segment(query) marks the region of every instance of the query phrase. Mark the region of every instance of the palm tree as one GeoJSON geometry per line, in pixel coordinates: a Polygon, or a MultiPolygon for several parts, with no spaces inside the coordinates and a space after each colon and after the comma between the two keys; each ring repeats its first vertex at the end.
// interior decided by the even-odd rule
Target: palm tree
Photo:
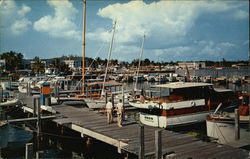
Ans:
{"type": "Polygon", "coordinates": [[[34,60],[33,69],[33,71],[39,73],[37,74],[42,74],[40,73],[44,72],[44,64],[43,64],[41,59],[40,58],[36,56],[33,60],[34,60]]]}

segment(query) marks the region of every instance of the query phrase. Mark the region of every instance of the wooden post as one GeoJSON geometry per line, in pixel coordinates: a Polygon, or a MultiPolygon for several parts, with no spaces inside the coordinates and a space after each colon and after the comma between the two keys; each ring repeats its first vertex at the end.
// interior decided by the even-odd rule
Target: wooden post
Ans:
{"type": "Polygon", "coordinates": [[[122,85],[122,104],[124,108],[124,87],[122,85]]]}
{"type": "Polygon", "coordinates": [[[58,100],[57,98],[58,103],[60,103],[60,90],[58,86],[57,87],[57,96],[58,100]]]}
{"type": "Polygon", "coordinates": [[[88,99],[89,93],[89,87],[86,87],[86,96],[88,99]]]}
{"type": "Polygon", "coordinates": [[[11,84],[11,80],[10,78],[8,82],[9,87],[10,91],[12,89],[11,84]]]}
{"type": "Polygon", "coordinates": [[[91,86],[89,90],[90,95],[89,95],[92,100],[92,95],[93,91],[91,86]]]}
{"type": "Polygon", "coordinates": [[[139,148],[139,159],[144,159],[144,126],[142,125],[140,125],[139,136],[140,147],[139,148]]]}
{"type": "Polygon", "coordinates": [[[26,143],[25,155],[25,159],[33,159],[33,143],[26,143]]]}
{"type": "Polygon", "coordinates": [[[45,100],[45,104],[46,106],[50,106],[50,97],[46,97],[45,100]]]}
{"type": "Polygon", "coordinates": [[[108,101],[108,96],[106,91],[105,93],[105,103],[109,102],[108,101]]]}
{"type": "Polygon", "coordinates": [[[38,150],[36,153],[36,159],[39,159],[40,157],[40,152],[38,150]]]}
{"type": "Polygon", "coordinates": [[[0,102],[4,101],[3,100],[3,89],[4,88],[0,87],[0,102]]]}
{"type": "Polygon", "coordinates": [[[26,95],[29,96],[29,83],[27,83],[26,86],[26,95]]]}
{"type": "Polygon", "coordinates": [[[239,140],[240,138],[240,133],[239,120],[239,109],[235,109],[235,140],[239,140]]]}
{"type": "Polygon", "coordinates": [[[49,95],[48,100],[48,106],[51,106],[51,97],[49,95]]]}
{"type": "Polygon", "coordinates": [[[111,97],[112,106],[114,107],[114,94],[112,94],[111,97]]]}
{"type": "Polygon", "coordinates": [[[40,102],[40,98],[37,98],[38,102],[37,101],[38,105],[38,108],[37,106],[38,111],[36,112],[38,112],[37,117],[37,136],[40,136],[41,128],[41,121],[40,114],[41,116],[40,112],[41,106],[40,102]]]}
{"type": "Polygon", "coordinates": [[[37,102],[37,98],[33,98],[33,117],[36,117],[36,112],[37,102]]]}
{"type": "Polygon", "coordinates": [[[48,97],[45,97],[44,102],[45,106],[48,106],[48,97]]]}
{"type": "Polygon", "coordinates": [[[156,130],[155,133],[155,159],[161,159],[162,157],[162,150],[161,135],[161,130],[156,130]]]}

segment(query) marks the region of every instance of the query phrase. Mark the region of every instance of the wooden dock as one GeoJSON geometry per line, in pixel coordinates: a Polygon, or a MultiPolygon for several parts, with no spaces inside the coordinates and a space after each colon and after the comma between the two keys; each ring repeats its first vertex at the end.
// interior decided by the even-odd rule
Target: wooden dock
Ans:
{"type": "MultiPolygon", "coordinates": [[[[64,118],[57,119],[53,119],[53,121],[60,125],[67,127],[80,133],[82,137],[87,136],[114,146],[118,148],[118,152],[128,152],[139,156],[140,143],[139,138],[140,124],[132,121],[125,121],[123,127],[118,127],[116,123],[108,124],[107,125],[106,116],[102,114],[95,111],[91,111],[89,108],[75,107],[61,104],[52,106],[52,108],[64,118]]],[[[206,142],[202,141],[195,137],[166,130],[162,129],[162,153],[169,158],[190,158],[194,159],[207,158],[216,158],[220,159],[222,158],[243,159],[249,157],[249,151],[243,149],[235,148],[225,145],[221,145],[216,143],[206,142]]],[[[151,127],[145,126],[144,127],[145,156],[155,155],[155,131],[160,129],[151,127]]],[[[23,98],[25,104],[32,109],[33,104],[32,96],[23,98]]]]}

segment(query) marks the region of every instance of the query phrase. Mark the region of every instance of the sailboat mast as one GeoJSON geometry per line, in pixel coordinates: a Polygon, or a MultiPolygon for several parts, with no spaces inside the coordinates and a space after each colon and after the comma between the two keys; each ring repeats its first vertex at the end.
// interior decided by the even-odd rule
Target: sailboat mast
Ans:
{"type": "Polygon", "coordinates": [[[104,89],[105,85],[104,87],[106,81],[107,75],[109,64],[109,63],[111,56],[113,44],[115,31],[116,27],[116,21],[114,22],[113,31],[112,38],[109,49],[108,59],[105,72],[104,81],[103,86],[102,93],[104,93],[104,89]]]}
{"type": "Polygon", "coordinates": [[[85,89],[85,60],[86,44],[86,0],[83,0],[84,4],[83,5],[83,18],[82,33],[82,92],[84,95],[85,89]]]}
{"type": "Polygon", "coordinates": [[[137,72],[136,78],[136,82],[134,88],[135,90],[137,86],[139,73],[141,61],[142,59],[143,51],[145,38],[145,34],[144,34],[142,43],[141,48],[140,56],[139,61],[137,72]]]}

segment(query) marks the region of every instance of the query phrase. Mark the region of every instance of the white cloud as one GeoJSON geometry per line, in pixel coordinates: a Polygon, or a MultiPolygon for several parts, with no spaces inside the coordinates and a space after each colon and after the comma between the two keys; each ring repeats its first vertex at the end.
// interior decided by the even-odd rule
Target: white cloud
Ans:
{"type": "Polygon", "coordinates": [[[32,24],[30,21],[25,18],[24,18],[20,20],[16,20],[11,26],[12,27],[10,27],[13,33],[14,34],[18,35],[22,33],[27,31],[28,30],[28,26],[32,24]]]}
{"type": "MultiPolygon", "coordinates": [[[[237,5],[230,5],[230,3],[222,2],[218,2],[198,1],[180,1],[182,2],[174,1],[163,1],[155,2],[147,4],[142,1],[132,1],[127,3],[121,4],[119,3],[108,6],[99,10],[97,14],[102,17],[110,19],[113,21],[117,21],[117,42],[136,42],[145,32],[148,38],[154,41],[158,41],[162,44],[162,38],[166,39],[165,43],[172,44],[177,43],[183,40],[183,39],[194,25],[198,17],[206,13],[210,13],[215,14],[219,12],[229,11],[238,7],[237,5]]],[[[89,38],[95,40],[106,41],[106,42],[110,41],[111,33],[105,33],[103,28],[98,28],[95,32],[89,33],[89,38]]]]}
{"type": "MultiPolygon", "coordinates": [[[[118,47],[115,51],[120,53],[122,59],[122,56],[128,59],[134,58],[138,58],[137,51],[139,55],[139,43],[144,33],[146,33],[146,41],[144,55],[145,58],[157,59],[157,57],[164,58],[167,60],[180,60],[184,59],[189,60],[194,60],[219,58],[230,52],[229,48],[235,48],[234,44],[227,42],[222,42],[218,43],[210,39],[204,39],[204,41],[195,41],[191,35],[191,30],[195,28],[198,25],[197,21],[209,15],[214,16],[223,15],[222,18],[229,17],[233,17],[237,12],[239,19],[245,17],[245,13],[242,9],[242,4],[240,4],[228,1],[161,1],[149,3],[146,3],[142,1],[129,1],[131,2],[119,4],[121,3],[113,4],[99,10],[97,14],[98,15],[103,18],[112,20],[112,22],[117,21],[117,26],[115,42],[122,47],[118,47]]],[[[95,31],[89,32],[87,37],[92,40],[98,40],[104,42],[110,42],[111,38],[111,32],[107,32],[103,27],[99,27],[95,31]]]]}
{"type": "Polygon", "coordinates": [[[2,28],[4,33],[5,31],[9,32],[15,35],[19,35],[27,31],[29,27],[32,23],[26,18],[26,14],[31,11],[31,9],[30,7],[23,4],[22,6],[17,6],[14,0],[8,0],[6,1],[1,1],[0,6],[0,10],[1,20],[0,18],[1,24],[1,30],[2,28]]]}
{"type": "Polygon", "coordinates": [[[54,15],[47,15],[39,19],[38,21],[34,22],[33,28],[37,31],[42,32],[48,33],[50,35],[54,37],[59,37],[70,38],[80,40],[81,34],[81,33],[77,28],[76,24],[73,21],[77,12],[72,3],[67,0],[63,1],[48,1],[48,3],[54,10],[54,15]]]}
{"type": "Polygon", "coordinates": [[[199,55],[207,57],[208,56],[210,56],[216,58],[221,58],[225,56],[228,52],[231,49],[236,46],[236,45],[229,42],[215,43],[213,41],[209,41],[205,42],[203,41],[200,45],[201,50],[199,50],[199,55]]]}
{"type": "Polygon", "coordinates": [[[25,5],[22,5],[21,9],[17,11],[18,15],[21,16],[25,16],[25,14],[31,11],[31,8],[25,5]]]}
{"type": "Polygon", "coordinates": [[[249,13],[245,11],[242,10],[238,10],[234,12],[234,17],[237,19],[244,19],[249,18],[249,13]]]}

